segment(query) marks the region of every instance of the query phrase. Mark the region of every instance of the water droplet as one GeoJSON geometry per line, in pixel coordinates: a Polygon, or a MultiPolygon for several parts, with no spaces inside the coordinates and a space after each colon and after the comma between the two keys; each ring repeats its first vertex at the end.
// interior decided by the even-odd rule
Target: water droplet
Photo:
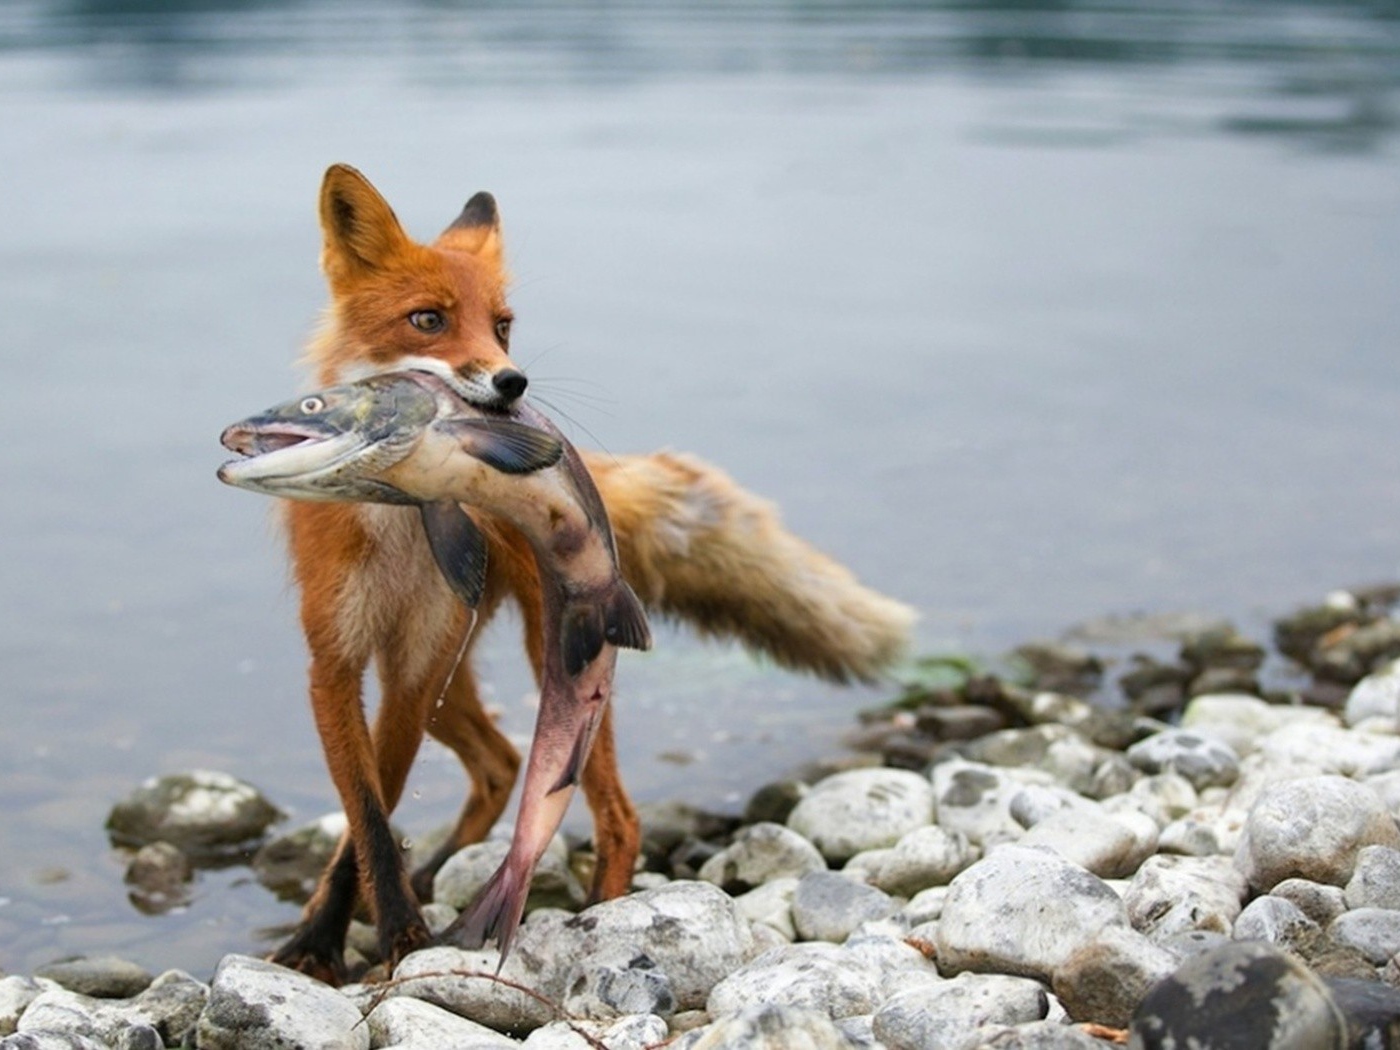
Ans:
{"type": "Polygon", "coordinates": [[[411,793],[413,800],[421,800],[422,796],[422,789],[415,788],[411,793]]]}
{"type": "Polygon", "coordinates": [[[401,843],[401,848],[406,851],[412,849],[413,842],[410,837],[405,837],[401,843]]]}

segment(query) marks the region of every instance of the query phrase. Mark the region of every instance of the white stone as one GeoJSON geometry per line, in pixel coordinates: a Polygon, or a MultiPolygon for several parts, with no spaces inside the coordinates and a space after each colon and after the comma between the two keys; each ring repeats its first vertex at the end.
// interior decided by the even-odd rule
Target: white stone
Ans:
{"type": "Polygon", "coordinates": [[[691,1033],[670,1046],[677,1050],[852,1050],[851,1044],[832,1020],[821,1012],[775,1004],[762,1004],[720,1018],[703,1030],[691,1033]]]}
{"type": "Polygon", "coordinates": [[[786,941],[794,941],[797,937],[792,914],[792,899],[799,880],[790,877],[773,879],[734,899],[735,908],[739,915],[752,924],[762,924],[778,932],[786,941]]]}
{"type": "Polygon", "coordinates": [[[733,892],[737,883],[740,892],[775,879],[792,877],[798,878],[810,872],[827,870],[827,864],[815,846],[801,835],[787,827],[771,823],[760,823],[743,828],[735,837],[732,843],[704,863],[697,874],[699,878],[733,892]]]}
{"type": "Polygon", "coordinates": [[[240,955],[228,955],[221,960],[215,972],[208,1002],[197,1024],[197,1041],[201,1050],[284,1050],[295,1046],[322,1050],[369,1050],[370,1034],[356,1005],[340,992],[300,973],[264,961],[240,955]]]}
{"type": "Polygon", "coordinates": [[[1249,903],[1238,916],[1232,934],[1234,940],[1266,941],[1298,954],[1315,943],[1322,929],[1289,900],[1271,895],[1261,895],[1249,903]]]}
{"type": "Polygon", "coordinates": [[[893,915],[898,906],[890,896],[877,888],[853,881],[836,872],[822,870],[808,873],[800,879],[792,898],[792,920],[799,938],[805,940],[820,940],[841,944],[861,923],[893,915]]]}
{"type": "Polygon", "coordinates": [[[1095,938],[1106,926],[1127,926],[1125,906],[1116,893],[1099,878],[1048,850],[1010,845],[1000,847],[953,880],[938,923],[936,944],[940,969],[947,974],[965,970],[988,971],[1050,979],[1057,967],[1080,947],[1095,938]]]}
{"type": "Polygon", "coordinates": [[[872,867],[871,882],[886,893],[910,897],[928,888],[944,885],[977,859],[980,852],[963,833],[949,830],[940,825],[929,825],[912,831],[901,837],[894,847],[882,853],[872,867]]]}
{"type": "Polygon", "coordinates": [[[1400,951],[1400,911],[1377,908],[1359,908],[1350,910],[1334,920],[1327,931],[1329,938],[1341,945],[1356,948],[1374,965],[1383,965],[1400,951]]]}
{"type": "MultiPolygon", "coordinates": [[[[395,969],[389,995],[421,1000],[499,1031],[527,1032],[554,1019],[554,1011],[536,998],[496,980],[499,953],[493,949],[468,951],[442,945],[409,954],[395,969]]],[[[504,979],[550,996],[557,990],[543,987],[540,971],[530,964],[533,956],[526,941],[533,925],[527,922],[521,930],[517,944],[498,975],[504,979]]]]}
{"type": "Polygon", "coordinates": [[[1400,850],[1380,845],[1365,846],[1358,852],[1353,873],[1345,888],[1344,897],[1348,908],[1374,907],[1400,909],[1400,850]]]}
{"type": "Polygon", "coordinates": [[[1133,877],[1125,897],[1127,915],[1134,928],[1158,942],[1187,930],[1209,930],[1228,935],[1240,911],[1248,885],[1228,857],[1190,857],[1157,855],[1146,860],[1133,877]]]}
{"type": "MultiPolygon", "coordinates": [[[[460,911],[467,907],[505,859],[510,847],[509,841],[491,839],[466,846],[450,857],[437,872],[433,881],[433,901],[445,904],[460,911]]],[[[539,907],[556,907],[575,910],[583,906],[588,896],[570,868],[567,845],[561,836],[555,835],[532,874],[527,912],[539,907]]]]}
{"type": "Polygon", "coordinates": [[[510,1044],[523,1050],[595,1050],[598,1042],[609,1050],[649,1050],[667,1043],[668,1029],[665,1020],[654,1015],[632,1015],[608,1022],[581,1020],[558,1021],[533,1031],[522,1044],[514,1043],[510,1044]]]}
{"type": "Polygon", "coordinates": [[[1301,723],[1285,726],[1271,733],[1260,742],[1260,754],[1282,764],[1305,762],[1321,768],[1326,772],[1355,777],[1386,772],[1400,767],[1400,739],[1392,735],[1379,735],[1348,731],[1342,728],[1301,723]]]}
{"type": "Polygon", "coordinates": [[[819,782],[796,804],[787,821],[788,827],[810,840],[828,861],[841,862],[864,850],[895,845],[902,836],[915,829],[932,823],[934,811],[933,787],[927,779],[907,771],[883,768],[852,770],[830,776],[819,782]]]}
{"type": "Polygon", "coordinates": [[[835,945],[823,942],[811,942],[786,946],[766,952],[718,982],[709,993],[706,1008],[710,1015],[716,1018],[766,1004],[773,1004],[816,1011],[834,1019],[873,1012],[879,1001],[882,975],[879,969],[835,945]]]}
{"type": "Polygon", "coordinates": [[[456,1050],[507,1050],[520,1047],[517,1042],[489,1028],[425,1001],[413,998],[396,997],[384,1000],[369,1013],[366,1022],[373,1045],[377,1047],[393,1046],[405,1050],[440,1050],[446,1046],[456,1050]]]}
{"type": "Polygon", "coordinates": [[[1010,803],[1025,785],[1007,771],[978,763],[954,760],[937,765],[931,774],[937,803],[937,824],[949,832],[961,833],[972,843],[981,847],[1018,840],[1025,830],[1010,814],[1010,803]]]}
{"type": "Polygon", "coordinates": [[[1239,773],[1239,757],[1230,746],[1208,732],[1186,729],[1168,729],[1145,739],[1129,747],[1126,754],[1132,764],[1150,775],[1172,771],[1186,778],[1198,791],[1210,786],[1227,786],[1233,783],[1239,773]]]}
{"type": "Polygon", "coordinates": [[[1393,726],[1400,720],[1400,661],[1392,661],[1363,678],[1352,689],[1345,704],[1343,719],[1347,725],[1354,726],[1369,718],[1380,717],[1393,726]]]}
{"type": "Polygon", "coordinates": [[[1028,830],[1017,844],[1025,847],[1044,846],[1102,878],[1115,878],[1133,873],[1157,845],[1156,826],[1148,819],[1148,828],[1131,828],[1127,822],[1103,813],[1098,807],[1086,801],[1084,806],[1062,810],[1040,821],[1028,830]]]}
{"type": "Polygon", "coordinates": [[[950,980],[922,983],[895,995],[876,1012],[873,1024],[874,1035],[890,1050],[925,1050],[932,1047],[959,1047],[983,1027],[994,1024],[1019,1024],[1044,1019],[1049,1009],[1047,990],[1039,983],[1029,979],[993,974],[964,973],[950,980]]]}
{"type": "Polygon", "coordinates": [[[1228,745],[1242,758],[1256,750],[1260,739],[1282,726],[1300,723],[1334,727],[1338,722],[1332,713],[1316,707],[1271,704],[1255,696],[1244,694],[1217,693],[1201,695],[1192,699],[1182,713],[1181,728],[1210,733],[1228,745]]]}

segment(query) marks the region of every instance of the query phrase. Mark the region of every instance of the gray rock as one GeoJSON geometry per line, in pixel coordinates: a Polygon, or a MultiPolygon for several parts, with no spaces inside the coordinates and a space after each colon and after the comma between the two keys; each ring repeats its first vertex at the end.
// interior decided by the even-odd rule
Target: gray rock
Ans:
{"type": "Polygon", "coordinates": [[[1198,793],[1188,780],[1176,773],[1163,773],[1144,777],[1132,785],[1127,794],[1127,798],[1136,804],[1142,812],[1153,818],[1159,827],[1164,827],[1172,821],[1181,818],[1196,807],[1199,801],[1198,793]]]}
{"type": "Polygon", "coordinates": [[[1132,765],[1125,755],[1115,752],[1105,755],[1093,772],[1092,780],[1085,793],[1087,797],[1101,801],[1127,793],[1144,775],[1132,765]]]}
{"type": "Polygon", "coordinates": [[[66,1032],[41,1031],[37,1032],[22,1032],[0,1039],[0,1050],[110,1050],[110,1044],[87,1036],[66,1032]]]}
{"type": "Polygon", "coordinates": [[[809,790],[807,785],[796,779],[787,779],[768,783],[762,786],[752,795],[746,804],[743,819],[746,824],[769,823],[786,824],[792,810],[803,795],[809,790]]]}
{"type": "Polygon", "coordinates": [[[851,770],[828,777],[817,784],[797,803],[788,819],[788,827],[811,841],[828,861],[839,863],[864,850],[892,846],[907,832],[933,823],[933,787],[926,779],[908,771],[878,768],[851,770]]]}
{"type": "Polygon", "coordinates": [[[1170,975],[1178,965],[1176,957],[1132,929],[1108,927],[1096,938],[1070,955],[1055,972],[1053,990],[1073,1019],[1083,1022],[1092,1021],[1116,1027],[1126,1027],[1146,994],[1156,983],[1170,975]]]}
{"type": "Polygon", "coordinates": [[[850,1050],[851,1045],[828,1016],[819,1012],[777,1004],[755,1006],[734,1014],[722,1017],[713,1024],[672,1045],[678,1050],[850,1050]]]}
{"type": "Polygon", "coordinates": [[[1387,909],[1364,907],[1351,910],[1338,917],[1327,929],[1327,934],[1335,944],[1358,949],[1372,965],[1381,966],[1400,951],[1400,912],[1387,909]]]}
{"type": "Polygon", "coordinates": [[[1030,767],[1046,772],[1060,783],[1077,792],[1085,791],[1092,785],[1094,772],[1106,752],[1091,744],[1073,730],[1058,724],[1041,724],[1029,728],[1003,730],[972,742],[960,749],[972,762],[999,767],[1030,767]]]}
{"type": "Polygon", "coordinates": [[[1348,696],[1342,717],[1348,726],[1355,726],[1369,718],[1382,718],[1393,726],[1400,721],[1400,661],[1392,661],[1363,678],[1355,684],[1348,696]]]}
{"type": "Polygon", "coordinates": [[[1400,1022],[1400,990],[1372,980],[1328,978],[1326,982],[1336,1004],[1347,1021],[1351,1036],[1351,1047],[1372,1050],[1393,1045],[1397,1027],[1400,1022]]]}
{"type": "Polygon", "coordinates": [[[1400,831],[1374,791],[1341,776],[1304,777],[1279,783],[1257,801],[1249,812],[1235,857],[1235,864],[1255,891],[1266,892],[1283,879],[1298,878],[1344,886],[1352,876],[1357,855],[1365,845],[1400,846],[1400,831]]]}
{"type": "Polygon", "coordinates": [[[936,942],[940,970],[951,973],[969,970],[1029,976],[1049,981],[1058,967],[1076,951],[1099,936],[1106,927],[1128,925],[1123,902],[1105,882],[1047,850],[1008,845],[999,847],[952,880],[938,924],[936,942]]]}
{"type": "MultiPolygon", "coordinates": [[[[450,947],[434,947],[415,952],[404,958],[394,972],[394,984],[389,991],[390,996],[418,999],[498,1031],[521,1034],[554,1020],[555,1011],[540,1000],[496,979],[499,953],[493,949],[467,951],[450,947]]],[[[539,991],[557,1002],[559,990],[542,987],[540,949],[553,939],[542,935],[539,912],[521,927],[516,946],[500,970],[499,976],[512,984],[539,991]]]]}
{"type": "Polygon", "coordinates": [[[1161,852],[1199,857],[1233,854],[1238,847],[1246,816],[1245,812],[1232,809],[1222,809],[1217,806],[1200,806],[1163,828],[1159,837],[1158,847],[1161,852]]]}
{"type": "Polygon", "coordinates": [[[769,881],[747,893],[735,898],[735,907],[738,914],[751,924],[762,925],[777,932],[783,939],[790,942],[797,939],[797,932],[793,921],[792,901],[799,880],[795,878],[783,878],[769,881]]]}
{"type": "Polygon", "coordinates": [[[561,923],[539,956],[552,960],[543,976],[547,987],[557,989],[558,995],[572,1015],[604,1019],[622,1012],[610,1005],[603,989],[608,982],[616,981],[619,969],[637,976],[648,962],[653,972],[664,975],[675,1003],[667,1013],[702,1008],[712,987],[724,976],[733,972],[753,955],[754,940],[748,924],[739,915],[731,898],[715,886],[701,882],[678,882],[599,904],[561,923]]]}
{"type": "Polygon", "coordinates": [[[963,974],[949,980],[922,982],[891,997],[875,1014],[873,1025],[874,1035],[890,1050],[925,1050],[930,1047],[959,1047],[980,1029],[992,1024],[1017,1024],[1041,1020],[1046,1017],[1049,1007],[1047,990],[1038,982],[1029,979],[993,974],[963,974]]]}
{"type": "Polygon", "coordinates": [[[654,1015],[632,1015],[608,1022],[581,1020],[558,1021],[533,1031],[522,1044],[514,1043],[509,1045],[527,1050],[595,1050],[598,1042],[609,1050],[649,1050],[667,1043],[668,1027],[665,1020],[654,1015]]]}
{"type": "Polygon", "coordinates": [[[733,842],[702,865],[698,877],[736,895],[778,878],[799,878],[810,872],[827,870],[826,862],[815,846],[800,834],[782,825],[771,823],[761,823],[746,827],[736,834],[733,842]]]}
{"type": "Polygon", "coordinates": [[[1282,726],[1260,741],[1259,753],[1281,767],[1306,762],[1327,772],[1349,777],[1359,777],[1393,770],[1400,766],[1400,737],[1361,732],[1350,732],[1338,726],[1316,725],[1300,723],[1282,726]]]}
{"type": "Polygon", "coordinates": [[[1060,785],[1027,785],[1016,792],[1009,802],[1009,811],[1012,818],[1025,828],[1030,828],[1051,816],[1069,809],[1088,810],[1091,806],[1082,795],[1060,785]]]}
{"type": "Polygon", "coordinates": [[[949,761],[934,767],[932,778],[937,804],[937,823],[947,831],[962,834],[972,843],[982,847],[1018,840],[1025,830],[1010,814],[1010,802],[1026,786],[1002,770],[986,765],[961,761],[949,761]]]}
{"type": "Polygon", "coordinates": [[[225,956],[215,970],[208,1003],[198,1020],[197,1039],[200,1050],[288,1050],[301,1047],[325,1050],[368,1050],[371,1040],[359,1009],[344,994],[302,974],[264,961],[240,955],[225,956]]]}
{"type": "Polygon", "coordinates": [[[1341,888],[1304,879],[1286,879],[1273,887],[1270,895],[1290,901],[1314,922],[1324,928],[1347,909],[1344,892],[1341,888]]]}
{"type": "Polygon", "coordinates": [[[1349,1044],[1346,1023],[1323,982],[1295,958],[1273,946],[1251,942],[1235,942],[1186,961],[1173,975],[1150,990],[1131,1023],[1129,1047],[1133,1050],[1232,1050],[1237,1047],[1259,1046],[1261,1033],[1268,1033],[1268,1050],[1343,1050],[1349,1044]]]}
{"type": "MultiPolygon", "coordinates": [[[[433,900],[461,911],[468,905],[504,860],[509,850],[509,842],[498,838],[466,846],[448,859],[433,879],[433,900]]],[[[575,911],[584,905],[587,894],[570,868],[568,850],[561,836],[556,836],[540,859],[532,876],[526,907],[527,913],[538,908],[559,908],[575,911]]]]}
{"type": "Polygon", "coordinates": [[[46,990],[52,990],[58,987],[54,982],[22,976],[0,976],[0,1036],[5,1036],[15,1032],[19,1018],[30,1003],[46,990]]]}
{"type": "Polygon", "coordinates": [[[1077,1027],[1053,1020],[1047,1020],[1012,1026],[986,1026],[978,1031],[977,1050],[1105,1050],[1106,1044],[1077,1027]]]}
{"type": "Polygon", "coordinates": [[[1302,956],[1310,956],[1322,935],[1321,927],[1291,902],[1278,896],[1263,895],[1250,902],[1243,910],[1236,921],[1232,936],[1236,940],[1254,940],[1267,942],[1302,956]]]}
{"type": "Polygon", "coordinates": [[[404,1050],[441,1050],[447,1046],[457,1050],[511,1050],[520,1046],[517,1042],[489,1028],[425,1001],[406,997],[393,997],[380,1002],[366,1017],[371,1046],[394,1047],[404,1050]]]}
{"type": "Polygon", "coordinates": [[[137,995],[151,985],[155,976],[138,964],[113,956],[83,956],[60,960],[42,965],[35,969],[33,976],[50,980],[71,991],[95,998],[127,998],[137,995]]]}
{"type": "Polygon", "coordinates": [[[178,847],[166,842],[155,842],[142,847],[136,853],[127,868],[123,881],[130,887],[128,894],[133,905],[144,914],[162,914],[189,902],[189,885],[194,874],[190,860],[178,847]]]}
{"type": "Polygon", "coordinates": [[[1128,917],[1134,928],[1158,942],[1185,931],[1206,930],[1228,934],[1240,912],[1247,889],[1245,881],[1226,857],[1180,857],[1160,854],[1147,859],[1132,878],[1124,897],[1128,917]]]}
{"type": "Polygon", "coordinates": [[[878,1004],[881,988],[881,974],[877,967],[863,962],[837,946],[822,942],[787,945],[767,952],[717,982],[708,996],[706,1008],[711,1016],[717,1018],[769,1004],[819,1012],[831,1019],[872,1013],[878,1004]]]}
{"type": "Polygon", "coordinates": [[[1117,878],[1131,875],[1156,848],[1158,839],[1156,825],[1144,816],[1135,828],[1128,819],[1116,818],[1105,813],[1096,805],[1086,801],[1082,806],[1064,810],[1047,817],[1032,826],[1018,842],[1023,847],[1043,846],[1102,878],[1117,878]]]}
{"type": "Polygon", "coordinates": [[[272,838],[258,849],[250,864],[260,883],[281,899],[301,903],[309,899],[320,877],[330,860],[347,825],[344,814],[337,811],[272,838]]]}
{"type": "Polygon", "coordinates": [[[1380,845],[1364,846],[1357,854],[1354,871],[1344,890],[1345,901],[1349,908],[1373,907],[1400,909],[1400,850],[1380,845]]]}
{"type": "Polygon", "coordinates": [[[1230,786],[1239,774],[1239,758],[1234,749],[1215,737],[1199,731],[1186,729],[1168,729],[1133,745],[1125,752],[1133,765],[1149,774],[1174,772],[1184,777],[1198,790],[1212,786],[1230,786]]]}
{"type": "Polygon", "coordinates": [[[877,888],[853,881],[840,873],[823,870],[809,873],[799,880],[792,899],[792,919],[798,938],[805,940],[818,940],[836,943],[844,942],[857,927],[866,921],[884,918],[895,913],[897,906],[892,898],[877,888]]]}
{"type": "Polygon", "coordinates": [[[910,898],[928,888],[945,885],[975,860],[981,853],[961,832],[951,831],[939,825],[930,825],[912,831],[901,837],[892,849],[887,850],[871,873],[872,884],[889,894],[910,898]]]}
{"type": "Polygon", "coordinates": [[[52,988],[34,999],[18,1020],[17,1031],[67,1031],[111,1043],[130,1028],[153,1027],[164,1042],[171,1045],[177,1044],[198,1019],[210,994],[207,987],[182,971],[172,970],[157,977],[139,995],[118,999],[92,997],[63,988],[52,988]]]}
{"type": "Polygon", "coordinates": [[[1228,934],[1207,930],[1188,930],[1161,938],[1159,945],[1177,959],[1179,964],[1189,959],[1215,950],[1232,942],[1228,934]]]}
{"type": "Polygon", "coordinates": [[[148,779],[133,794],[113,808],[105,825],[114,844],[136,848],[158,841],[169,842],[193,857],[225,856],[245,849],[262,837],[268,827],[284,815],[250,785],[224,773],[209,771],[183,773],[148,779]]]}

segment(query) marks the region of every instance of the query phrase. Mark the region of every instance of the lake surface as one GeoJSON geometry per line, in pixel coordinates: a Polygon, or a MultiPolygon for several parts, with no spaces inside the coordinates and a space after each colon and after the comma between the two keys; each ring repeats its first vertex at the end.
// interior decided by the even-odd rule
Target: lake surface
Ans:
{"type": "MultiPolygon", "coordinates": [[[[112,803],[149,775],[203,766],[252,780],[300,821],[336,806],[304,698],[304,653],[269,503],[216,483],[221,427],[301,388],[296,358],[323,302],[314,199],[325,166],[349,161],[375,181],[413,234],[429,239],[482,187],[500,200],[517,287],[516,355],[577,441],[619,452],[675,447],[701,454],[780,505],[790,526],[921,612],[920,648],[991,653],[1104,613],[1201,611],[1231,616],[1250,630],[1333,587],[1400,574],[1400,10],[1394,3],[936,4],[520,4],[20,1],[0,9],[0,466],[4,580],[0,610],[0,968],[15,973],[65,953],[110,952],[206,975],[223,951],[257,949],[256,929],[295,917],[238,869],[203,874],[187,911],[151,920],[131,909],[101,825],[112,803]]],[[[831,749],[856,710],[884,694],[823,687],[665,631],[654,654],[623,658],[619,681],[623,765],[636,796],[733,809],[761,782],[831,749]]],[[[530,684],[510,622],[493,626],[482,662],[507,729],[523,743],[531,730],[530,684]]],[[[447,820],[464,788],[454,764],[430,745],[397,819],[413,835],[447,820]]]]}

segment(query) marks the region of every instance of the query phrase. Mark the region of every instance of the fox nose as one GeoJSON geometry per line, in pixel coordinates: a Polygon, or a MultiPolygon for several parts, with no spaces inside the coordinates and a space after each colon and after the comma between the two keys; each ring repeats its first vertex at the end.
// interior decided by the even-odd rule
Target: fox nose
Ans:
{"type": "Polygon", "coordinates": [[[507,368],[495,373],[492,378],[492,384],[504,400],[513,401],[519,398],[526,390],[528,383],[527,377],[521,372],[515,369],[507,368]]]}

